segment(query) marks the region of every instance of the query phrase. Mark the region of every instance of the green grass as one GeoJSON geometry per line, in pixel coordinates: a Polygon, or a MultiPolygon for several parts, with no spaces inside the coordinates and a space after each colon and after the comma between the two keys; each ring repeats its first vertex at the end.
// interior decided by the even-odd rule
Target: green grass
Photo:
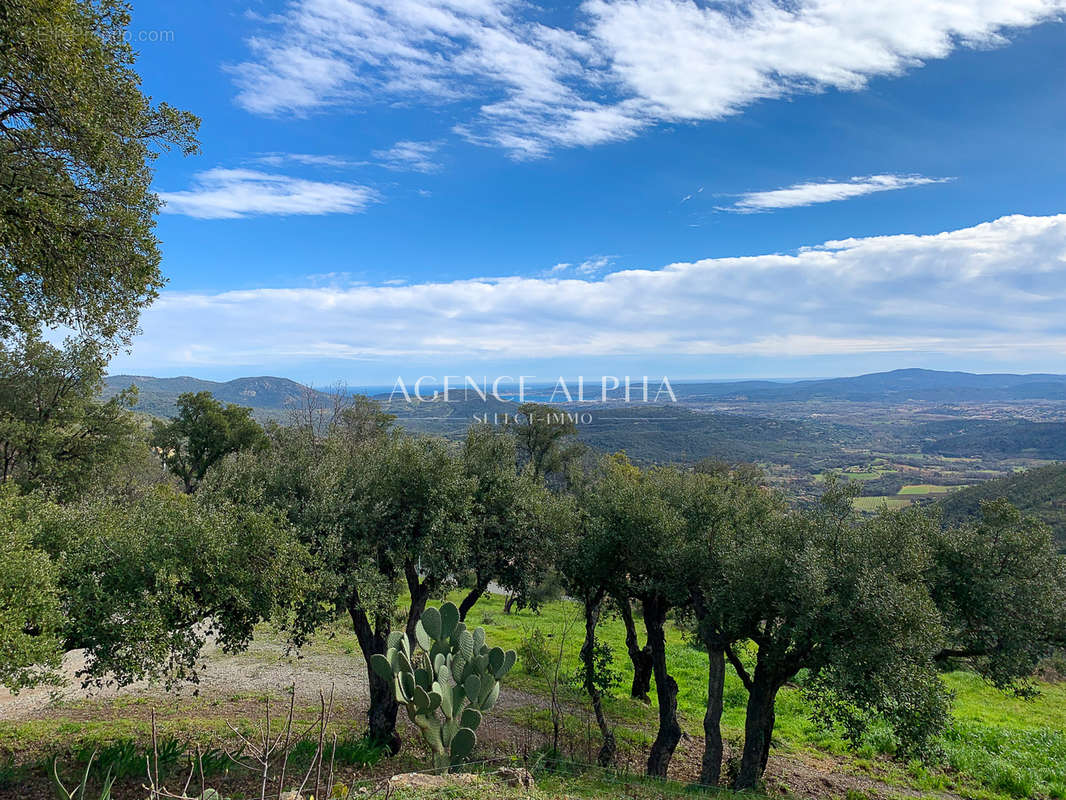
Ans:
{"type": "Polygon", "coordinates": [[[559,772],[537,771],[533,789],[509,787],[491,775],[481,776],[474,782],[466,782],[461,775],[451,785],[429,788],[403,788],[390,792],[390,796],[398,800],[575,800],[582,797],[591,800],[665,800],[674,798],[727,797],[731,800],[742,800],[759,796],[746,793],[735,793],[724,790],[695,790],[678,782],[648,779],[640,776],[611,773],[593,770],[559,772]]]}
{"type": "MultiPolygon", "coordinates": [[[[841,737],[818,728],[809,718],[801,692],[795,687],[785,687],[778,698],[774,753],[846,760],[855,771],[873,773],[878,779],[924,791],[956,791],[968,797],[996,800],[1023,797],[1066,798],[1066,685],[1041,684],[1038,698],[1025,700],[996,691],[973,674],[959,672],[943,677],[955,696],[953,724],[942,739],[943,761],[928,765],[902,765],[886,761],[885,754],[894,750],[889,733],[874,729],[859,753],[850,753],[841,737]]],[[[538,626],[554,649],[565,636],[562,674],[570,675],[577,669],[582,633],[578,607],[566,601],[548,604],[538,615],[525,611],[510,615],[502,614],[502,597],[487,596],[472,610],[469,621],[473,625],[485,625],[490,643],[515,648],[538,626]]],[[[678,709],[685,732],[700,737],[706,700],[707,655],[687,642],[684,633],[671,626],[668,633],[667,654],[670,671],[679,684],[678,709]]],[[[627,682],[607,700],[607,712],[612,724],[630,728],[618,738],[639,746],[651,741],[656,720],[654,708],[629,699],[627,682]]],[[[731,667],[726,678],[723,730],[727,739],[741,736],[747,692],[731,667]]],[[[628,679],[630,674],[621,620],[607,617],[601,625],[599,636],[613,649],[615,666],[628,679]]],[[[538,695],[547,691],[547,679],[529,675],[520,663],[507,681],[510,685],[538,695]]],[[[546,730],[549,714],[541,709],[534,717],[546,730]]],[[[574,688],[567,697],[580,703],[583,695],[574,688]]],[[[583,731],[586,720],[573,720],[583,731]]]]}

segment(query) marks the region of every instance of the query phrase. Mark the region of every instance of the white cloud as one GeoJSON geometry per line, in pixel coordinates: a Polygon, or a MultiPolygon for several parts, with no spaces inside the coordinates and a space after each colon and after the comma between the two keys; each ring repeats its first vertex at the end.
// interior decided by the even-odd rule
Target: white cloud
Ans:
{"type": "Polygon", "coordinates": [[[610,265],[614,257],[612,256],[596,256],[584,261],[576,267],[576,271],[583,275],[594,275],[607,269],[610,265]]]}
{"type": "Polygon", "coordinates": [[[364,166],[366,162],[354,161],[340,156],[327,154],[312,154],[273,152],[261,154],[252,160],[256,162],[276,167],[289,163],[294,163],[309,166],[342,169],[360,166],[364,166]]]}
{"type": "Polygon", "coordinates": [[[377,197],[371,188],[349,183],[315,181],[245,169],[229,169],[217,168],[195,174],[193,189],[158,193],[164,203],[163,212],[205,219],[239,218],[257,215],[314,215],[336,213],[356,213],[366,208],[377,197]]]}
{"type": "Polygon", "coordinates": [[[561,277],[564,273],[571,271],[581,276],[592,276],[609,268],[616,257],[611,255],[598,255],[586,259],[578,263],[560,262],[554,265],[541,275],[561,277]]]}
{"type": "Polygon", "coordinates": [[[1066,11],[1066,0],[764,0],[698,3],[693,0],[586,0],[579,6],[573,29],[550,27],[537,20],[538,9],[523,0],[294,0],[286,12],[273,18],[250,43],[251,59],[232,67],[239,91],[236,101],[251,112],[304,114],[324,107],[394,101],[438,103],[473,101],[479,109],[455,129],[472,141],[499,146],[520,158],[542,156],[554,147],[597,144],[626,138],[657,122],[715,120],[735,114],[756,101],[831,88],[846,91],[861,90],[871,77],[897,75],[929,60],[947,57],[955,48],[1000,45],[1012,30],[1036,25],[1066,11]]]}
{"type": "Polygon", "coordinates": [[[752,212],[805,206],[848,199],[869,194],[943,182],[951,179],[939,179],[913,175],[874,175],[863,177],[853,177],[846,181],[814,182],[803,183],[780,189],[742,194],[734,204],[723,209],[740,212],[752,212]]]}
{"type": "Polygon", "coordinates": [[[439,168],[439,164],[434,161],[433,157],[440,148],[440,142],[408,141],[398,141],[390,148],[374,151],[373,156],[380,161],[381,165],[391,169],[424,172],[432,172],[439,168]]]}
{"type": "Polygon", "coordinates": [[[144,333],[134,345],[138,369],[186,364],[232,365],[325,359],[529,358],[533,341],[537,358],[653,354],[667,356],[729,354],[798,355],[913,351],[1066,354],[1066,214],[1048,217],[1010,216],[969,228],[932,235],[898,235],[828,242],[793,253],[712,259],[613,272],[599,278],[519,277],[373,286],[264,289],[207,294],[167,292],[141,317],[144,333]],[[173,330],[187,331],[180,344],[174,340],[173,330]]]}

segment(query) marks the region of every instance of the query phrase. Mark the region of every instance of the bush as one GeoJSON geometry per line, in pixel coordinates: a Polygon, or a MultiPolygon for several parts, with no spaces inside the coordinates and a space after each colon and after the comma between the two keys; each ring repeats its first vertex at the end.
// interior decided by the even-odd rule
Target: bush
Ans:
{"type": "Polygon", "coordinates": [[[518,655],[524,671],[528,674],[535,677],[544,677],[548,675],[550,666],[553,661],[553,656],[549,649],[547,639],[543,633],[538,627],[534,627],[528,635],[524,637],[517,649],[518,655]]]}
{"type": "MultiPolygon", "coordinates": [[[[595,688],[604,696],[609,696],[614,688],[621,685],[623,677],[622,673],[614,669],[614,654],[612,648],[605,642],[597,641],[593,653],[593,680],[595,688]]],[[[582,663],[569,679],[569,683],[578,688],[584,688],[585,680],[585,667],[582,663]]]]}

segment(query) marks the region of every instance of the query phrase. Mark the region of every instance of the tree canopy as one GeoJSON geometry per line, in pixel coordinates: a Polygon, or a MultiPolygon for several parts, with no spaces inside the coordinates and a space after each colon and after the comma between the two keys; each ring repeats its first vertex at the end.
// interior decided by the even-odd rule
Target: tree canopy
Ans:
{"type": "Polygon", "coordinates": [[[251,417],[251,409],[233,404],[222,404],[206,391],[195,393],[184,393],[177,399],[178,415],[170,421],[154,421],[151,442],[157,449],[164,464],[183,481],[186,493],[194,491],[211,466],[228,454],[255,447],[264,441],[263,428],[251,417]]]}
{"type": "Polygon", "coordinates": [[[0,337],[54,327],[73,329],[100,342],[127,343],[136,329],[139,312],[154,299],[161,284],[158,243],[152,232],[160,201],[151,190],[151,163],[161,150],[174,147],[186,154],[196,152],[197,117],[162,103],[154,105],[140,90],[140,80],[133,67],[135,55],[125,35],[129,19],[128,5],[120,0],[11,0],[0,5],[0,337]]]}
{"type": "Polygon", "coordinates": [[[130,461],[138,447],[141,431],[126,406],[136,398],[133,392],[122,393],[102,403],[98,398],[106,361],[94,343],[84,340],[68,340],[62,350],[35,336],[22,336],[0,344],[0,482],[12,481],[24,490],[41,489],[65,501],[77,497],[93,484],[97,485],[130,461]]]}
{"type": "Polygon", "coordinates": [[[11,548],[0,570],[0,582],[14,590],[0,605],[0,637],[4,651],[0,663],[0,679],[15,688],[46,680],[62,649],[86,648],[85,681],[126,683],[145,678],[173,682],[197,679],[201,649],[211,637],[227,652],[247,646],[256,623],[270,618],[284,621],[309,587],[306,553],[278,515],[218,502],[207,502],[160,487],[124,503],[98,499],[62,506],[35,496],[19,496],[9,488],[0,493],[0,535],[11,548]]]}
{"type": "Polygon", "coordinates": [[[0,551],[4,552],[0,564],[0,684],[16,691],[40,683],[54,681],[62,650],[61,632],[63,619],[57,587],[58,569],[47,553],[38,548],[39,522],[24,502],[9,486],[0,488],[0,551]]]}

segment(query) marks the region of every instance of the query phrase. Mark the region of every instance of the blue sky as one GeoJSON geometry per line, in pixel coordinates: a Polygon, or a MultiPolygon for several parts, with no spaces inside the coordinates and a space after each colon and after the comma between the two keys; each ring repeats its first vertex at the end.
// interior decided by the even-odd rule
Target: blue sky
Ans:
{"type": "Polygon", "coordinates": [[[114,371],[221,378],[272,372],[314,382],[386,383],[399,374],[660,375],[675,377],[820,376],[911,366],[996,371],[1066,371],[1066,217],[1066,4],[1060,0],[805,0],[771,3],[624,0],[537,4],[508,0],[323,0],[159,3],[137,0],[130,32],[147,93],[201,115],[201,156],[160,158],[154,186],[167,203],[158,225],[169,286],[142,319],[143,335],[111,365],[114,371]]]}

